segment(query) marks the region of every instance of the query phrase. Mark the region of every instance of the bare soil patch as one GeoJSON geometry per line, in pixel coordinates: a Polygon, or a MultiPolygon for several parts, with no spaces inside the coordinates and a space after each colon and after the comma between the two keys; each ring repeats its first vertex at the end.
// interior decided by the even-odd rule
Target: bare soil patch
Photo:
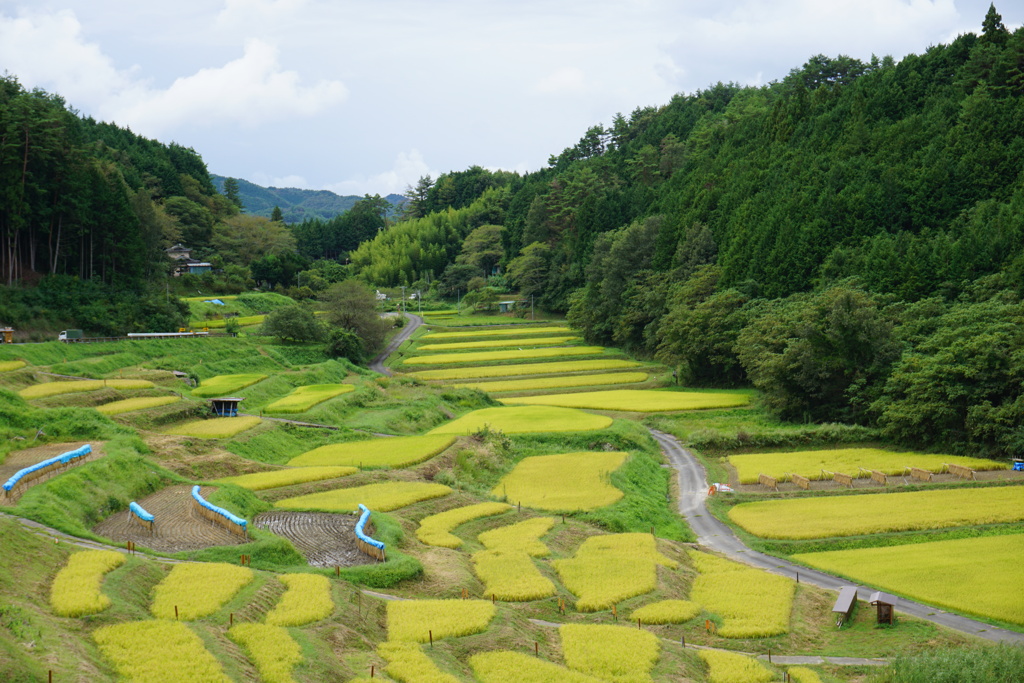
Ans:
{"type": "Polygon", "coordinates": [[[322,567],[347,567],[373,563],[377,561],[363,553],[356,546],[355,527],[359,516],[341,514],[281,511],[269,511],[258,515],[253,521],[255,527],[268,530],[286,538],[304,555],[311,566],[322,567]]]}
{"type": "MultiPolygon", "coordinates": [[[[159,552],[170,553],[201,549],[216,546],[245,544],[245,539],[207,520],[194,511],[191,486],[186,485],[168,487],[137,502],[155,517],[154,532],[150,532],[132,519],[127,509],[116,513],[93,528],[94,533],[118,542],[132,541],[139,545],[159,552]]],[[[201,496],[208,497],[217,488],[207,486],[200,489],[201,496]]]]}
{"type": "Polygon", "coordinates": [[[87,444],[91,445],[92,452],[83,458],[79,458],[65,467],[30,481],[22,492],[9,500],[0,490],[0,506],[15,504],[25,490],[48,480],[80,465],[98,459],[104,455],[104,442],[82,441],[47,444],[9,453],[4,461],[0,466],[0,484],[6,482],[9,478],[22,469],[75,449],[87,444]]]}

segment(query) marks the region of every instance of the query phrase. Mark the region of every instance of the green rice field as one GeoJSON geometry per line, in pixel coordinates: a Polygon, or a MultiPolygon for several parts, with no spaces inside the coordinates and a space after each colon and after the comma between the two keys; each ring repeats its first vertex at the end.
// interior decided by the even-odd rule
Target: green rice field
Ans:
{"type": "Polygon", "coordinates": [[[501,402],[507,405],[524,405],[553,406],[601,410],[641,412],[654,412],[725,408],[747,405],[750,399],[748,395],[739,393],[670,392],[666,391],[621,389],[615,390],[561,394],[502,399],[501,402]]]}
{"type": "Polygon", "coordinates": [[[556,336],[554,337],[525,338],[472,341],[447,342],[422,344],[417,347],[417,352],[426,351],[457,350],[483,349],[492,348],[532,346],[553,346],[579,340],[579,336],[556,336]]]}
{"type": "Polygon", "coordinates": [[[207,398],[224,396],[252,385],[267,378],[266,374],[252,373],[221,375],[203,380],[198,387],[192,390],[192,396],[207,398]]]}
{"type": "Polygon", "coordinates": [[[423,335],[420,339],[429,341],[450,340],[459,340],[471,338],[479,338],[507,336],[512,337],[535,335],[539,336],[564,334],[570,330],[565,326],[548,326],[544,327],[526,327],[483,330],[432,332],[423,335]]]}
{"type": "Polygon", "coordinates": [[[355,467],[322,466],[318,467],[298,467],[216,479],[216,483],[230,483],[254,491],[269,489],[310,482],[347,476],[358,471],[355,467]]]}
{"type": "Polygon", "coordinates": [[[273,413],[303,413],[318,404],[337,396],[353,391],[356,386],[349,384],[317,384],[298,387],[288,395],[266,406],[263,411],[273,413]]]}
{"type": "Polygon", "coordinates": [[[441,380],[453,380],[508,377],[527,375],[562,375],[574,373],[598,372],[604,370],[612,370],[641,367],[641,363],[635,361],[619,359],[594,359],[590,360],[562,361],[460,368],[448,368],[405,373],[409,376],[428,381],[441,380]]]}
{"type": "Polygon", "coordinates": [[[575,409],[543,406],[519,406],[509,407],[487,408],[475,411],[433,429],[429,434],[469,434],[488,428],[508,433],[579,431],[603,429],[611,425],[611,418],[590,414],[575,409]]]}
{"type": "Polygon", "coordinates": [[[419,482],[387,482],[349,488],[326,491],[280,500],[274,506],[283,509],[320,511],[327,512],[354,512],[361,503],[373,511],[387,512],[418,502],[447,495],[452,491],[449,487],[439,484],[419,482]]]}
{"type": "Polygon", "coordinates": [[[458,382],[456,386],[478,389],[492,393],[541,390],[546,389],[579,387],[637,383],[646,381],[649,377],[648,373],[640,372],[631,372],[627,373],[608,373],[585,375],[578,375],[543,377],[515,380],[502,380],[482,382],[458,382]]]}
{"type": "Polygon", "coordinates": [[[436,365],[524,360],[539,358],[548,358],[564,356],[581,356],[601,354],[605,352],[605,348],[598,346],[573,346],[569,347],[559,347],[532,349],[438,354],[414,356],[407,358],[402,362],[407,365],[436,365]]]}
{"type": "Polygon", "coordinates": [[[173,396],[143,397],[118,400],[95,407],[97,411],[106,415],[111,415],[140,410],[166,405],[180,401],[180,396],[173,396]]]}

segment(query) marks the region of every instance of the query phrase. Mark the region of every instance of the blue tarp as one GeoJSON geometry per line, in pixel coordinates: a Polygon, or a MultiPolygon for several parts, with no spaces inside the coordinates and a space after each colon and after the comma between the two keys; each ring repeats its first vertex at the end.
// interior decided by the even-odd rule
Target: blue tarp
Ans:
{"type": "Polygon", "coordinates": [[[91,446],[87,444],[79,448],[40,462],[36,464],[18,471],[2,486],[4,490],[9,491],[25,476],[33,472],[43,469],[59,462],[65,464],[77,458],[83,457],[91,452],[91,446]]]}
{"type": "Polygon", "coordinates": [[[192,490],[192,497],[204,507],[224,517],[230,521],[242,527],[243,529],[247,527],[247,521],[238,517],[224,509],[213,505],[204,499],[200,494],[200,485],[195,485],[192,490]]]}
{"type": "Polygon", "coordinates": [[[368,544],[381,550],[385,550],[385,544],[369,536],[364,533],[364,527],[372,512],[362,504],[359,504],[359,508],[362,512],[355,528],[355,533],[359,539],[368,544]]]}
{"type": "Polygon", "coordinates": [[[153,522],[155,518],[151,513],[149,513],[134,501],[130,503],[129,507],[132,513],[136,515],[140,519],[149,522],[153,522]]]}
{"type": "Polygon", "coordinates": [[[211,303],[216,305],[225,306],[226,304],[222,301],[218,299],[211,299],[209,300],[205,300],[204,303],[211,303]]]}

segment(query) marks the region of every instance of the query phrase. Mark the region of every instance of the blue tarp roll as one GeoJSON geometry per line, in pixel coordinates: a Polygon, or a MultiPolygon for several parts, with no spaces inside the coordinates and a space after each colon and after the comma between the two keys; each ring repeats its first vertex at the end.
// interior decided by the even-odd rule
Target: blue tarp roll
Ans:
{"type": "Polygon", "coordinates": [[[33,472],[43,469],[59,462],[66,464],[75,459],[82,457],[91,453],[91,446],[87,444],[79,448],[40,462],[18,471],[2,486],[4,490],[9,491],[25,476],[33,472]]]}
{"type": "Polygon", "coordinates": [[[149,513],[134,501],[130,503],[129,507],[132,513],[142,520],[149,522],[153,522],[155,518],[151,513],[149,513]]]}
{"type": "Polygon", "coordinates": [[[364,527],[372,512],[362,504],[359,504],[359,508],[362,512],[355,528],[355,533],[359,539],[368,544],[381,550],[385,550],[385,544],[369,536],[364,533],[364,527]]]}
{"type": "Polygon", "coordinates": [[[204,507],[224,517],[230,521],[242,527],[243,529],[247,527],[247,520],[238,517],[224,509],[213,505],[204,499],[200,494],[200,485],[194,485],[192,492],[192,497],[204,507]]]}
{"type": "Polygon", "coordinates": [[[211,303],[216,305],[225,306],[226,304],[222,301],[218,299],[213,299],[209,300],[206,300],[203,302],[207,303],[211,303]]]}

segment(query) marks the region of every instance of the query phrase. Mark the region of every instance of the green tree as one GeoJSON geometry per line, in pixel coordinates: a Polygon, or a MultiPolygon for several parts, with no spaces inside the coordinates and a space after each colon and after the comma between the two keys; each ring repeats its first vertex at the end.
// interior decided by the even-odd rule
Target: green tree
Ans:
{"type": "Polygon", "coordinates": [[[365,349],[361,338],[353,331],[339,328],[330,330],[325,351],[331,358],[345,358],[356,364],[362,364],[365,360],[365,349]]]}
{"type": "Polygon", "coordinates": [[[358,280],[349,279],[331,286],[319,296],[324,303],[326,314],[326,319],[330,326],[347,330],[356,334],[361,339],[366,354],[373,355],[383,348],[387,333],[392,326],[381,318],[377,309],[377,303],[374,291],[358,280]]]}
{"type": "Polygon", "coordinates": [[[326,331],[310,309],[300,304],[296,304],[275,310],[267,315],[260,329],[260,335],[276,337],[280,341],[311,342],[322,341],[326,335],[326,331]]]}
{"type": "Polygon", "coordinates": [[[273,209],[270,217],[270,221],[277,223],[284,222],[283,213],[279,206],[275,205],[273,209]]]}
{"type": "Polygon", "coordinates": [[[519,288],[519,292],[522,297],[538,296],[543,294],[548,276],[550,248],[546,243],[535,242],[524,247],[519,255],[509,263],[506,273],[513,284],[519,288]]]}
{"type": "Polygon", "coordinates": [[[224,196],[235,206],[240,209],[244,209],[239,192],[239,185],[237,179],[228,177],[223,182],[224,196]]]}

